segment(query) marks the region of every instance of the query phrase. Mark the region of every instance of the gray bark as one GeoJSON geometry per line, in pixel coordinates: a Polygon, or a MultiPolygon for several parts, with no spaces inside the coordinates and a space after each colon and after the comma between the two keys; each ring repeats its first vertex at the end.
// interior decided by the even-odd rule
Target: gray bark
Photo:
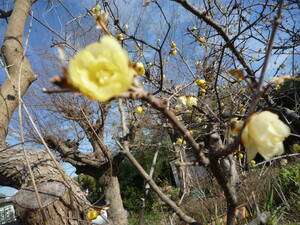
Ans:
{"type": "MultiPolygon", "coordinates": [[[[46,204],[46,200],[42,198],[43,209],[45,215],[47,219],[43,222],[43,218],[40,210],[33,206],[37,204],[33,192],[32,203],[27,200],[19,201],[16,205],[16,213],[19,220],[24,224],[36,225],[40,224],[67,224],[73,225],[80,224],[79,220],[84,218],[83,213],[88,205],[88,202],[76,183],[70,178],[67,185],[63,179],[58,169],[48,155],[44,151],[38,150],[34,151],[28,151],[28,156],[30,160],[35,179],[38,185],[39,184],[49,185],[49,191],[51,191],[51,186],[54,181],[60,183],[65,186],[72,185],[71,189],[67,188],[59,197],[57,200],[50,202],[52,204],[46,204]],[[72,191],[72,201],[70,198],[70,194],[72,191]]],[[[3,185],[13,187],[20,189],[20,192],[32,187],[32,181],[29,175],[28,170],[24,162],[24,157],[23,150],[15,148],[13,149],[8,149],[1,151],[0,158],[0,185],[3,185]]]]}
{"type": "Polygon", "coordinates": [[[106,174],[102,175],[99,181],[104,190],[105,200],[110,204],[109,215],[112,220],[114,224],[122,225],[126,225],[128,224],[126,212],[124,209],[122,200],[120,192],[120,188],[118,178],[110,173],[110,171],[107,171],[106,174]]]}
{"type": "Polygon", "coordinates": [[[15,109],[18,105],[18,88],[20,88],[20,93],[23,97],[31,83],[36,79],[28,60],[24,55],[23,41],[23,37],[24,29],[27,17],[31,6],[35,1],[31,0],[15,0],[14,8],[10,17],[3,43],[1,50],[2,56],[4,57],[7,68],[10,78],[3,83],[0,88],[0,145],[4,146],[6,137],[8,132],[8,125],[11,117],[15,109]]]}

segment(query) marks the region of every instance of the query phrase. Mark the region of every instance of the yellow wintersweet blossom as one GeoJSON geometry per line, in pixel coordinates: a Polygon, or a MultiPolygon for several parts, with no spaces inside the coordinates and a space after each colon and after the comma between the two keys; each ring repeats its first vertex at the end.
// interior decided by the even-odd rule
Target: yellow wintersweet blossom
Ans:
{"type": "Polygon", "coordinates": [[[256,161],[255,160],[251,160],[250,163],[251,166],[255,166],[256,165],[256,161]]]}
{"type": "Polygon", "coordinates": [[[198,79],[194,81],[194,83],[195,85],[203,87],[203,88],[206,87],[206,81],[203,79],[198,79]]]}
{"type": "Polygon", "coordinates": [[[201,96],[204,96],[206,93],[206,89],[202,88],[199,92],[200,97],[201,96]]]}
{"type": "Polygon", "coordinates": [[[263,156],[266,160],[270,160],[274,156],[283,154],[284,150],[283,142],[286,137],[290,135],[290,128],[279,119],[278,115],[273,113],[269,111],[263,111],[252,115],[246,125],[242,133],[242,143],[246,149],[247,157],[248,161],[251,161],[255,156],[258,153],[263,156]]]}
{"type": "Polygon", "coordinates": [[[195,97],[189,96],[186,98],[186,105],[189,107],[196,106],[198,101],[199,100],[195,97]]]}
{"type": "Polygon", "coordinates": [[[98,214],[98,213],[95,209],[92,209],[88,210],[88,211],[86,215],[87,219],[90,221],[91,221],[97,218],[98,214]]]}
{"type": "Polygon", "coordinates": [[[187,103],[187,97],[185,96],[182,96],[178,97],[178,102],[183,105],[186,105],[187,103]]]}
{"type": "Polygon", "coordinates": [[[142,106],[137,106],[135,109],[136,113],[139,114],[143,114],[144,111],[142,106]]]}
{"type": "Polygon", "coordinates": [[[117,39],[120,41],[124,40],[124,37],[122,33],[121,33],[117,35],[117,39]]]}
{"type": "Polygon", "coordinates": [[[176,43],[173,41],[172,41],[170,46],[172,47],[170,48],[176,48],[176,43]]]}
{"type": "Polygon", "coordinates": [[[134,67],[133,67],[137,74],[138,75],[140,76],[144,74],[145,73],[145,69],[143,63],[142,62],[139,62],[135,63],[134,67]]]}
{"type": "Polygon", "coordinates": [[[177,138],[176,143],[176,144],[181,145],[185,145],[186,143],[186,141],[181,138],[177,138]]]}
{"type": "Polygon", "coordinates": [[[131,66],[129,66],[129,58],[127,53],[121,46],[117,40],[111,36],[106,35],[98,42],[90,44],[83,50],[78,52],[74,58],[70,60],[69,69],[69,78],[72,85],[77,89],[90,98],[103,102],[108,100],[129,89],[132,83],[135,72],[131,66]]]}
{"type": "Polygon", "coordinates": [[[92,7],[92,12],[94,16],[96,16],[100,14],[101,6],[100,5],[96,5],[93,9],[92,7]]]}
{"type": "Polygon", "coordinates": [[[176,55],[177,54],[177,50],[175,49],[171,49],[169,53],[171,55],[176,55]]]}
{"type": "Polygon", "coordinates": [[[182,116],[178,115],[180,116],[176,116],[176,118],[179,122],[180,121],[182,120],[182,116]]]}

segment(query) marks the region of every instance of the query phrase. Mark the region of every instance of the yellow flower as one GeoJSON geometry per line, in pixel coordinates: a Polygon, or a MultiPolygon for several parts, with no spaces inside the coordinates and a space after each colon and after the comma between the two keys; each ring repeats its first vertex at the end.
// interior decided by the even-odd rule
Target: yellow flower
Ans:
{"type": "Polygon", "coordinates": [[[135,62],[134,69],[136,71],[137,75],[143,75],[145,73],[145,69],[143,63],[141,62],[137,62],[136,64],[135,62]]]}
{"type": "Polygon", "coordinates": [[[176,116],[176,119],[179,121],[183,120],[182,119],[182,117],[180,116],[176,116]]]}
{"type": "Polygon", "coordinates": [[[281,84],[280,86],[279,84],[275,86],[275,90],[279,90],[281,88],[281,84]]]}
{"type": "Polygon", "coordinates": [[[196,81],[195,79],[195,83],[194,81],[195,85],[203,87],[207,86],[206,85],[206,81],[202,79],[197,79],[196,81]]]}
{"type": "Polygon", "coordinates": [[[243,107],[240,112],[242,113],[240,114],[244,114],[246,111],[245,107],[244,109],[243,107]]]}
{"type": "Polygon", "coordinates": [[[196,106],[197,104],[198,99],[196,97],[188,96],[186,99],[186,105],[189,107],[196,106]]]}
{"type": "Polygon", "coordinates": [[[117,35],[117,39],[120,41],[124,40],[123,34],[121,33],[117,35]]]}
{"type": "Polygon", "coordinates": [[[194,132],[193,130],[189,130],[188,132],[191,136],[192,134],[193,136],[194,132]]]}
{"type": "Polygon", "coordinates": [[[158,43],[162,40],[159,39],[157,39],[156,42],[158,43]]]}
{"type": "Polygon", "coordinates": [[[183,105],[186,105],[187,104],[187,100],[186,96],[182,96],[178,97],[178,102],[183,105]]]}
{"type": "Polygon", "coordinates": [[[176,144],[181,145],[185,145],[186,143],[186,141],[181,138],[177,138],[176,143],[176,144]]]}
{"type": "Polygon", "coordinates": [[[172,41],[170,46],[172,47],[170,48],[176,48],[176,43],[173,41],[172,41]]]}
{"type": "Polygon", "coordinates": [[[243,81],[243,79],[242,78],[238,78],[237,81],[239,83],[243,81]]]}
{"type": "Polygon", "coordinates": [[[137,106],[135,109],[136,113],[139,114],[143,114],[144,111],[142,106],[137,106]]]}
{"type": "Polygon", "coordinates": [[[88,210],[88,211],[86,215],[87,219],[91,221],[92,220],[96,219],[98,215],[97,211],[93,209],[92,209],[88,210]]]}
{"type": "Polygon", "coordinates": [[[199,96],[204,96],[206,93],[206,89],[201,89],[199,93],[201,95],[199,96]]]}
{"type": "Polygon", "coordinates": [[[69,79],[73,86],[84,94],[92,98],[102,102],[106,101],[129,89],[132,83],[134,71],[129,65],[129,58],[127,52],[124,50],[116,39],[110,36],[104,36],[100,41],[89,45],[83,50],[78,52],[74,58],[70,60],[69,71],[69,79]]]}
{"type": "Polygon", "coordinates": [[[290,128],[279,119],[277,115],[269,111],[265,111],[253,114],[250,119],[247,123],[242,133],[242,143],[246,149],[248,161],[252,160],[258,152],[267,160],[269,160],[274,156],[283,154],[284,150],[283,142],[286,137],[290,135],[290,128]]]}
{"type": "Polygon", "coordinates": [[[244,157],[244,156],[241,152],[239,155],[238,153],[238,158],[243,159],[244,157]]]}
{"type": "Polygon", "coordinates": [[[175,49],[171,49],[169,53],[171,55],[176,55],[177,54],[177,50],[175,49]]]}
{"type": "Polygon", "coordinates": [[[96,5],[93,9],[92,7],[92,11],[93,15],[99,15],[101,8],[101,6],[100,5],[96,5]]]}
{"type": "Polygon", "coordinates": [[[250,163],[251,166],[255,166],[256,165],[256,161],[255,160],[251,160],[250,163]]]}

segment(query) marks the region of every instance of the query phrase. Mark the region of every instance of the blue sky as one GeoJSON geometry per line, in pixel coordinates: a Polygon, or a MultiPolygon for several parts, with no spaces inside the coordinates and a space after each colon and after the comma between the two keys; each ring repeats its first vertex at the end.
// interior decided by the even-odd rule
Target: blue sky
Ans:
{"type": "MultiPolygon", "coordinates": [[[[182,51],[193,71],[196,73],[195,62],[203,57],[205,48],[196,44],[191,37],[187,35],[186,28],[196,26],[200,29],[200,34],[204,35],[211,32],[211,28],[200,22],[193,16],[174,2],[165,0],[160,0],[161,5],[172,27],[166,46],[163,51],[168,64],[166,67],[166,73],[168,80],[174,80],[181,84],[185,84],[193,80],[186,67],[181,61],[178,56],[174,57],[168,56],[169,49],[169,44],[173,39],[176,43],[178,48],[182,51]]],[[[167,26],[162,17],[155,4],[151,4],[147,7],[141,7],[144,1],[120,0],[115,0],[115,4],[119,7],[120,25],[128,24],[130,33],[134,33],[137,24],[141,24],[137,31],[137,37],[141,38],[154,45],[156,40],[164,37],[167,26]]],[[[77,32],[72,32],[72,28],[76,26],[76,22],[70,23],[72,18],[70,14],[76,17],[86,14],[86,9],[90,9],[94,6],[96,1],[92,0],[61,0],[69,12],[60,5],[60,1],[52,1],[53,5],[48,5],[46,0],[39,0],[33,7],[33,15],[60,35],[68,40],[72,40],[73,36],[79,36],[77,32]],[[65,36],[65,30],[69,30],[68,35],[65,36]]],[[[29,47],[27,53],[34,70],[37,74],[39,80],[30,88],[40,95],[42,86],[40,85],[42,81],[49,86],[48,78],[53,75],[60,74],[60,67],[47,66],[48,64],[44,58],[46,54],[57,55],[55,48],[51,48],[52,43],[61,41],[60,37],[56,35],[39,23],[34,20],[29,39],[29,47]],[[47,67],[47,77],[45,71],[43,65],[47,67]]],[[[81,30],[74,30],[82,32],[80,41],[70,41],[70,45],[79,49],[95,40],[99,31],[93,29],[93,24],[92,17],[79,19],[84,26],[81,30]]],[[[267,78],[271,76],[282,62],[286,60],[286,69],[282,70],[281,74],[290,72],[291,58],[286,55],[275,55],[271,58],[268,70],[267,78]]],[[[247,41],[247,48],[252,51],[265,47],[253,38],[247,41]]],[[[0,20],[0,42],[2,43],[6,25],[5,20],[0,20]]],[[[145,57],[147,61],[154,61],[153,50],[145,49],[145,57]]],[[[5,10],[10,10],[12,1],[7,1],[0,2],[0,7],[5,10]]],[[[109,126],[113,126],[113,122],[117,120],[117,110],[114,110],[109,126]]],[[[251,22],[255,19],[255,15],[245,11],[245,14],[251,22]]],[[[65,165],[68,174],[74,174],[74,169],[69,165],[65,165]]],[[[4,72],[0,67],[0,84],[6,77],[4,72]]],[[[251,64],[254,69],[259,67],[263,61],[258,61],[251,64]]],[[[132,60],[136,59],[138,54],[131,52],[132,60]]],[[[192,0],[198,7],[202,7],[198,1],[192,0]]],[[[28,32],[30,21],[29,19],[25,30],[28,32]]],[[[212,42],[218,40],[212,37],[208,40],[212,42]]],[[[222,1],[223,7],[230,1],[222,1]]],[[[281,37],[287,36],[283,32],[279,32],[281,37]]],[[[250,1],[244,1],[245,5],[253,3],[250,1]]],[[[289,26],[291,21],[282,21],[289,26]]],[[[110,136],[106,138],[107,142],[112,141],[110,136]]],[[[135,43],[128,43],[131,48],[135,43]]],[[[299,14],[295,19],[300,21],[299,14]]],[[[69,50],[68,53],[73,54],[73,50],[69,50]]],[[[274,13],[268,18],[273,19],[274,13]]],[[[16,140],[10,139],[11,144],[16,140]]],[[[82,147],[89,148],[88,144],[82,147]]],[[[108,126],[107,135],[110,131],[108,126]]],[[[224,19],[219,21],[223,23],[224,19]]],[[[264,34],[268,31],[262,31],[264,34]]],[[[299,61],[299,55],[296,59],[299,61]]],[[[4,192],[11,193],[6,190],[4,192]]]]}

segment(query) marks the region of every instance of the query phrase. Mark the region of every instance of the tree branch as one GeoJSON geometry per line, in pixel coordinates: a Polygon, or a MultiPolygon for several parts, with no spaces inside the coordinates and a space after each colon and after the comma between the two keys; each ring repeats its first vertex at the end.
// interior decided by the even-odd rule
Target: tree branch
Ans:
{"type": "Polygon", "coordinates": [[[233,53],[245,69],[253,83],[256,84],[255,75],[251,68],[250,67],[246,62],[239,51],[237,49],[232,41],[220,25],[213,20],[213,19],[208,17],[206,12],[201,12],[195,7],[186,0],[170,0],[176,2],[180,4],[186,9],[196,16],[197,17],[202,20],[206,23],[214,28],[223,39],[226,43],[225,46],[229,48],[233,53]]]}

